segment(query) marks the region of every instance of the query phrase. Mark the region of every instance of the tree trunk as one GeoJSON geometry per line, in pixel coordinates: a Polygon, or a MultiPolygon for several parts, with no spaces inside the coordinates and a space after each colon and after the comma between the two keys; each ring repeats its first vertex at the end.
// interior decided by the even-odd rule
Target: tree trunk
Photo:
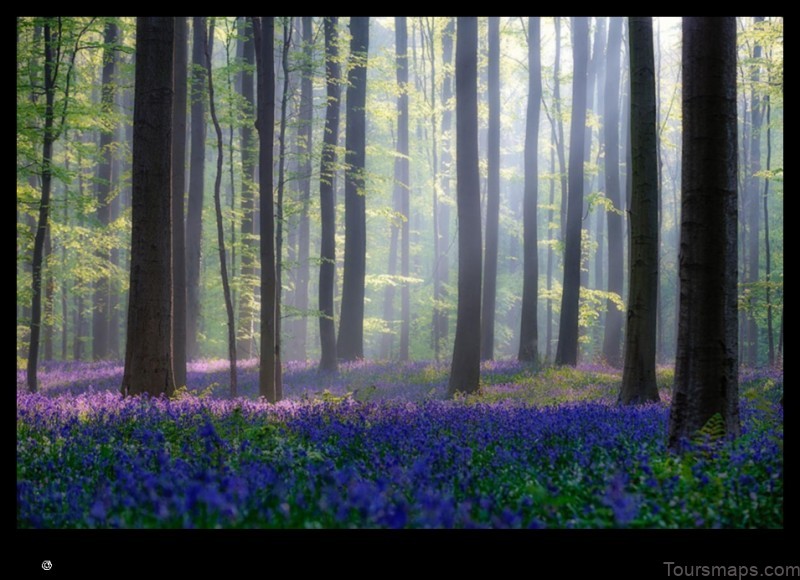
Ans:
{"type": "MultiPolygon", "coordinates": [[[[98,207],[97,215],[102,237],[107,237],[111,214],[112,154],[113,127],[105,126],[100,129],[100,150],[101,160],[98,167],[97,198],[98,207]]],[[[95,283],[93,299],[94,303],[92,325],[93,331],[92,346],[93,360],[101,360],[109,357],[109,307],[110,281],[108,275],[102,274],[95,283]]],[[[103,41],[104,45],[103,55],[101,110],[105,116],[111,115],[113,108],[116,82],[114,78],[116,52],[114,46],[117,41],[117,27],[115,22],[110,19],[105,24],[103,41]]],[[[110,248],[103,245],[98,257],[103,261],[110,261],[110,248]]]]}
{"type": "Polygon", "coordinates": [[[254,83],[253,68],[255,64],[255,48],[251,23],[247,18],[240,17],[240,41],[242,45],[243,67],[239,74],[245,122],[241,124],[240,133],[242,164],[241,225],[240,223],[242,292],[239,301],[239,320],[237,352],[242,359],[249,359],[255,356],[254,342],[255,338],[255,322],[257,311],[255,295],[258,290],[258,282],[256,274],[255,259],[257,250],[255,240],[255,219],[256,147],[255,138],[250,120],[254,117],[254,83]]]}
{"type": "Polygon", "coordinates": [[[563,243],[565,241],[567,218],[567,209],[568,187],[567,180],[568,172],[566,162],[563,115],[561,110],[560,79],[561,22],[559,17],[554,17],[555,33],[556,41],[554,63],[554,79],[553,96],[555,115],[558,133],[557,148],[561,186],[560,232],[560,238],[563,243]]]}
{"type": "Polygon", "coordinates": [[[397,128],[398,132],[397,145],[397,156],[395,166],[395,181],[396,195],[400,201],[400,212],[403,217],[401,228],[402,237],[401,248],[401,274],[405,279],[401,287],[401,326],[399,359],[406,362],[409,358],[410,300],[409,286],[407,280],[410,273],[410,180],[409,157],[409,110],[408,87],[408,41],[406,17],[395,17],[396,27],[396,54],[397,66],[396,77],[399,93],[397,104],[397,128]]]}
{"type": "Polygon", "coordinates": [[[454,396],[457,392],[472,393],[478,391],[480,375],[481,252],[481,228],[478,151],[477,61],[478,31],[477,17],[458,17],[456,37],[456,152],[459,266],[458,277],[458,307],[453,356],[447,394],[454,396]]]}
{"type": "Polygon", "coordinates": [[[442,36],[443,63],[445,66],[443,72],[441,100],[443,107],[441,125],[441,154],[440,159],[441,167],[439,172],[441,188],[441,195],[439,199],[449,199],[444,203],[440,203],[437,215],[439,222],[438,230],[439,238],[436,274],[438,282],[438,293],[434,297],[434,338],[434,352],[438,361],[442,342],[446,343],[448,337],[449,317],[446,304],[448,296],[449,272],[450,212],[449,200],[452,168],[451,144],[452,140],[452,108],[450,102],[453,96],[452,89],[452,79],[453,41],[455,33],[455,18],[449,17],[445,26],[442,36]]]}
{"type": "Polygon", "coordinates": [[[142,394],[171,396],[175,389],[172,354],[171,197],[171,173],[174,17],[138,17],[136,31],[135,100],[134,112],[130,286],[125,364],[121,390],[124,396],[142,394]]]}
{"type": "MultiPolygon", "coordinates": [[[[758,346],[759,330],[754,311],[756,307],[755,300],[759,279],[760,211],[758,174],[761,170],[761,147],[762,109],[760,101],[759,73],[762,48],[756,41],[753,47],[751,75],[751,117],[749,170],[746,181],[747,192],[744,201],[746,212],[746,221],[748,225],[748,275],[747,282],[750,289],[750,302],[747,317],[747,326],[746,363],[753,367],[758,365],[758,346]]],[[[755,16],[754,26],[763,21],[764,16],[755,16]]]]}
{"type": "Polygon", "coordinates": [[[185,17],[175,17],[174,86],[172,152],[172,262],[173,298],[173,370],[176,387],[186,386],[186,339],[187,335],[186,320],[186,252],[184,214],[186,146],[186,123],[188,68],[188,25],[185,17]]]}
{"type": "Polygon", "coordinates": [[[337,371],[337,358],[334,313],[334,290],[336,257],[335,234],[335,178],[337,159],[336,147],[338,142],[340,102],[341,91],[340,84],[340,68],[338,60],[337,17],[324,17],[326,85],[326,111],[320,171],[320,186],[321,241],[318,298],[320,312],[319,325],[321,348],[321,356],[319,366],[320,371],[337,371]]]}
{"type": "Polygon", "coordinates": [[[364,358],[363,337],[366,253],[366,213],[364,184],[365,156],[365,134],[366,122],[365,109],[367,74],[367,59],[369,39],[369,17],[351,17],[351,62],[348,78],[346,118],[345,217],[345,248],[342,293],[341,317],[337,345],[339,359],[348,361],[364,358]]]}
{"type": "Polygon", "coordinates": [[[555,362],[559,365],[576,365],[578,357],[578,326],[581,248],[581,216],[583,200],[583,142],[585,134],[586,108],[586,74],[588,43],[588,17],[573,17],[573,51],[574,73],[569,169],[569,186],[564,261],[563,291],[559,330],[559,339],[555,362]]]}
{"type": "Polygon", "coordinates": [[[526,125],[524,174],[525,186],[523,209],[523,227],[524,263],[520,342],[518,357],[520,361],[538,362],[538,240],[537,232],[538,177],[538,148],[540,103],[542,95],[540,42],[540,17],[529,17],[528,56],[529,68],[528,95],[526,125]]]}
{"type": "Polygon", "coordinates": [[[682,54],[683,112],[681,237],[680,258],[680,317],[675,376],[669,426],[669,447],[678,450],[685,438],[691,437],[715,415],[721,416],[728,436],[736,437],[740,431],[739,412],[737,342],[737,219],[736,22],[734,17],[684,17],[682,54]]]}
{"type": "Polygon", "coordinates": [[[204,190],[205,144],[206,135],[205,102],[206,92],[205,65],[205,46],[207,42],[206,17],[193,17],[193,32],[191,94],[191,141],[189,187],[186,226],[186,297],[187,303],[186,326],[187,343],[186,352],[187,359],[194,360],[200,356],[198,340],[200,329],[200,275],[202,232],[202,217],[204,190]]]}
{"type": "MultiPolygon", "coordinates": [[[[27,384],[30,391],[35,393],[38,389],[37,371],[42,314],[42,276],[45,240],[48,229],[52,176],[53,143],[55,139],[54,124],[55,72],[55,64],[53,60],[53,41],[49,17],[44,24],[44,66],[45,110],[42,157],[41,182],[42,189],[39,207],[39,213],[34,242],[32,265],[32,297],[29,350],[27,368],[27,384]]],[[[60,46],[61,39],[59,36],[58,41],[60,46]]]]}
{"type": "Polygon", "coordinates": [[[308,322],[306,313],[309,304],[308,291],[310,272],[309,258],[310,242],[310,221],[309,217],[312,165],[313,92],[314,65],[312,17],[302,16],[303,60],[301,86],[298,136],[299,164],[299,182],[301,211],[298,227],[298,259],[295,299],[295,306],[299,313],[294,325],[293,335],[296,346],[292,355],[305,361],[307,355],[308,322]]]}
{"type": "Polygon", "coordinates": [[[284,215],[285,170],[286,162],[286,142],[287,110],[289,99],[290,75],[288,56],[293,29],[292,24],[293,17],[286,17],[283,21],[283,45],[281,55],[281,64],[283,72],[283,84],[281,102],[281,111],[279,125],[279,147],[276,228],[276,306],[275,310],[276,356],[276,391],[278,399],[282,399],[282,374],[281,369],[282,347],[282,302],[283,280],[283,239],[284,215]]]}
{"type": "Polygon", "coordinates": [[[494,331],[497,287],[498,236],[499,222],[500,188],[500,42],[499,17],[488,18],[488,139],[487,156],[488,168],[486,204],[486,232],[483,281],[481,335],[481,360],[490,360],[494,358],[494,331]]]}
{"type": "MultiPolygon", "coordinates": [[[[220,191],[223,168],[223,140],[222,131],[216,113],[214,98],[214,92],[211,55],[211,47],[206,45],[206,67],[208,82],[209,109],[217,137],[217,167],[214,190],[214,203],[215,207],[221,278],[228,324],[228,344],[230,368],[230,396],[233,398],[237,396],[237,367],[235,322],[228,274],[220,191]]],[[[213,37],[214,23],[212,19],[209,36],[213,37]]]]}
{"type": "Polygon", "coordinates": [[[274,91],[275,87],[273,50],[274,40],[274,17],[253,17],[258,78],[257,114],[256,127],[259,134],[259,204],[261,276],[261,323],[259,385],[259,395],[271,403],[277,402],[278,398],[276,387],[276,278],[275,231],[273,185],[274,91]]]}
{"type": "Polygon", "coordinates": [[[629,265],[629,283],[624,371],[618,402],[622,404],[638,404],[659,400],[655,374],[658,267],[658,187],[655,86],[652,17],[629,17],[629,31],[631,90],[631,138],[632,158],[631,243],[629,265]]]}
{"type": "MultiPolygon", "coordinates": [[[[604,125],[605,149],[605,179],[606,195],[613,206],[613,211],[607,211],[608,253],[608,292],[613,292],[621,297],[623,290],[623,250],[622,227],[622,206],[619,169],[619,118],[620,64],[622,17],[611,17],[609,28],[604,125]]],[[[613,367],[619,367],[621,363],[621,345],[623,321],[623,315],[614,302],[608,300],[604,335],[603,352],[606,362],[613,367]]]]}
{"type": "MultiPolygon", "coordinates": [[[[768,200],[770,178],[765,178],[763,200],[765,240],[765,249],[766,285],[765,294],[767,310],[768,357],[769,366],[775,365],[775,355],[773,329],[773,319],[771,295],[771,247],[769,223],[768,200]]],[[[770,115],[771,111],[769,94],[765,96],[766,106],[766,171],[769,172],[771,163],[771,140],[770,115]]]]}

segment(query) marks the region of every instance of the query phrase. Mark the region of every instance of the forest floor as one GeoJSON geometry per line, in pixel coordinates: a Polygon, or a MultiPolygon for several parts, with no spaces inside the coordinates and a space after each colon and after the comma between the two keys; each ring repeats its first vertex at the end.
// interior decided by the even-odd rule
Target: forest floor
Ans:
{"type": "Polygon", "coordinates": [[[257,368],[255,360],[240,364],[239,398],[229,398],[227,361],[202,361],[189,366],[188,384],[173,401],[120,398],[121,363],[45,363],[40,373],[41,392],[34,396],[24,391],[24,371],[17,375],[17,527],[300,527],[511,527],[606,528],[783,527],[783,409],[777,403],[783,391],[783,369],[742,370],[740,374],[742,436],[733,442],[719,437],[720,425],[712,419],[681,457],[668,452],[665,446],[672,368],[657,371],[661,402],[638,407],[618,407],[615,403],[621,372],[607,367],[549,368],[536,372],[514,360],[483,363],[481,393],[454,401],[444,401],[448,369],[446,363],[357,363],[341,365],[340,374],[319,374],[311,363],[285,363],[284,401],[274,406],[257,401],[257,368]]]}

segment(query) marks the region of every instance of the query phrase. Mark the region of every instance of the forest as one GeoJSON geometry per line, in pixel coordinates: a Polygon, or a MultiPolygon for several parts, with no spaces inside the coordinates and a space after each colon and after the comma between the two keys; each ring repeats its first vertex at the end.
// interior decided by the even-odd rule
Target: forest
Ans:
{"type": "Polygon", "coordinates": [[[16,229],[16,528],[783,528],[783,301],[783,17],[164,17],[16,17],[17,78],[16,229]]]}

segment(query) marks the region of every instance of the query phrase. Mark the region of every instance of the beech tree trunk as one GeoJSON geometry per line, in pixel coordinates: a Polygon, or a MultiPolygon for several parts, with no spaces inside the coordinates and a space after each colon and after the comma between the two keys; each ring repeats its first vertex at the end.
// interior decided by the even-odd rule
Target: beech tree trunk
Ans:
{"type": "Polygon", "coordinates": [[[458,307],[453,356],[447,393],[452,397],[458,392],[471,393],[478,391],[480,374],[481,275],[481,222],[478,155],[477,57],[478,47],[478,29],[476,17],[458,17],[456,35],[456,152],[459,266],[458,277],[458,307]]]}
{"type": "Polygon", "coordinates": [[[364,183],[366,131],[366,113],[365,109],[367,74],[367,59],[369,40],[369,17],[351,17],[350,22],[351,35],[350,68],[348,75],[346,116],[345,219],[345,248],[343,274],[341,317],[337,345],[339,359],[350,361],[364,358],[363,336],[366,259],[366,212],[364,183]]]}
{"type": "Polygon", "coordinates": [[[680,291],[679,322],[675,377],[669,423],[669,447],[678,450],[684,439],[692,436],[717,414],[721,415],[727,435],[737,437],[740,431],[738,383],[737,322],[737,143],[736,70],[736,17],[684,17],[682,54],[683,112],[681,234],[679,263],[680,291]]]}
{"type": "Polygon", "coordinates": [[[629,270],[630,285],[628,298],[624,372],[618,400],[620,404],[639,404],[659,400],[655,372],[658,271],[658,187],[655,84],[652,17],[629,17],[629,33],[631,84],[631,130],[632,164],[631,235],[629,270]]]}
{"type": "Polygon", "coordinates": [[[523,207],[523,240],[524,262],[520,341],[518,357],[520,361],[538,362],[538,237],[537,233],[538,177],[538,147],[540,103],[542,95],[540,41],[540,17],[529,17],[528,56],[529,68],[528,95],[526,125],[524,174],[525,184],[523,207]]]}
{"type": "Polygon", "coordinates": [[[136,31],[136,48],[132,186],[132,222],[129,301],[125,365],[121,390],[123,396],[146,394],[171,396],[175,389],[172,354],[171,176],[172,140],[174,17],[138,17],[136,31]]]}

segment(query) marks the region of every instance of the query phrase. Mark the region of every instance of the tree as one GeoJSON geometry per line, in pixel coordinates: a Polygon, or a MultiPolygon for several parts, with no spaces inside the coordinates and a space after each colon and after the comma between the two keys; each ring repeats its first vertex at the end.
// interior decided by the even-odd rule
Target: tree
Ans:
{"type": "Polygon", "coordinates": [[[281,65],[283,73],[283,84],[281,102],[281,111],[279,125],[279,144],[276,231],[276,291],[275,324],[276,346],[275,344],[276,392],[282,392],[282,374],[281,369],[282,347],[282,327],[283,249],[284,201],[285,182],[287,110],[289,98],[290,74],[288,56],[292,35],[292,17],[284,17],[283,22],[283,43],[281,55],[281,65]]]}
{"type": "Polygon", "coordinates": [[[173,306],[173,368],[175,383],[177,387],[186,386],[186,255],[184,213],[186,144],[186,121],[188,68],[188,41],[187,22],[185,17],[175,17],[174,83],[172,154],[172,252],[173,306]]]}
{"type": "Polygon", "coordinates": [[[259,214],[261,274],[261,327],[259,381],[259,395],[269,402],[275,402],[281,399],[276,387],[276,282],[275,230],[272,169],[273,165],[274,112],[275,88],[273,51],[274,39],[274,17],[253,17],[258,81],[256,128],[259,134],[259,201],[261,210],[259,214]]]}
{"type": "Polygon", "coordinates": [[[369,17],[350,17],[351,38],[346,111],[345,162],[345,248],[343,274],[341,317],[337,345],[339,359],[349,361],[363,358],[363,336],[366,256],[366,212],[364,187],[366,120],[365,109],[367,74],[367,59],[369,40],[369,17]]]}
{"type": "Polygon", "coordinates": [[[581,224],[583,197],[583,155],[586,115],[586,89],[588,46],[588,17],[573,17],[573,61],[574,65],[572,117],[570,134],[568,200],[566,221],[563,285],[559,332],[559,339],[555,362],[559,365],[576,365],[578,356],[578,327],[581,245],[581,224]]]}
{"type": "Polygon", "coordinates": [[[447,394],[453,396],[458,392],[472,393],[478,391],[480,374],[481,275],[481,227],[478,152],[477,57],[478,38],[476,17],[458,17],[456,35],[456,160],[459,264],[458,279],[458,304],[453,356],[447,394]]]}
{"type": "Polygon", "coordinates": [[[324,17],[326,85],[326,110],[320,173],[320,186],[321,241],[318,298],[320,314],[319,323],[321,350],[319,369],[323,371],[335,371],[337,367],[337,358],[334,313],[335,248],[335,189],[334,184],[337,155],[336,149],[338,137],[341,87],[340,86],[340,69],[338,60],[337,25],[338,17],[324,17]]]}
{"type": "MultiPolygon", "coordinates": [[[[109,320],[110,282],[108,273],[103,273],[95,283],[93,300],[94,304],[92,316],[92,355],[94,360],[101,360],[109,357],[109,320]]],[[[111,220],[112,156],[113,124],[101,128],[100,137],[100,148],[101,160],[98,167],[97,198],[98,207],[97,212],[98,221],[102,231],[101,235],[105,236],[111,220]]],[[[118,33],[117,26],[113,19],[108,19],[105,25],[103,39],[103,54],[101,110],[104,115],[109,115],[113,109],[116,82],[114,78],[116,45],[118,33]]],[[[110,247],[101,247],[100,260],[110,261],[110,247]]]]}
{"type": "Polygon", "coordinates": [[[302,46],[303,52],[298,135],[298,144],[300,169],[299,181],[301,212],[298,227],[298,262],[295,299],[295,306],[300,313],[294,324],[293,335],[296,346],[293,355],[305,361],[308,323],[305,313],[308,309],[308,291],[310,272],[309,261],[310,239],[310,222],[309,217],[312,165],[313,91],[314,66],[313,61],[313,36],[312,17],[302,16],[302,46]]]}
{"type": "Polygon", "coordinates": [[[255,46],[250,19],[242,17],[240,21],[240,42],[242,46],[243,67],[239,74],[244,116],[246,120],[240,127],[240,134],[242,165],[242,180],[240,238],[242,242],[241,260],[242,290],[239,305],[237,354],[244,359],[252,358],[255,354],[254,343],[257,308],[255,297],[258,285],[255,261],[257,250],[255,246],[255,192],[257,158],[255,137],[253,133],[253,126],[250,121],[254,115],[254,84],[255,46]]]}
{"type": "Polygon", "coordinates": [[[143,394],[172,396],[175,388],[172,355],[171,196],[174,17],[138,17],[136,32],[135,99],[134,107],[130,284],[125,362],[121,391],[125,396],[143,394]]]}
{"type": "Polygon", "coordinates": [[[44,42],[44,78],[43,82],[45,95],[44,124],[42,139],[41,192],[39,203],[38,220],[36,224],[31,272],[32,288],[30,331],[30,342],[27,369],[27,384],[30,392],[38,392],[37,371],[42,318],[42,277],[45,252],[45,243],[49,227],[50,203],[53,169],[53,146],[64,127],[69,101],[69,82],[64,83],[64,97],[60,120],[57,124],[55,101],[59,70],[63,64],[62,57],[69,59],[64,79],[69,79],[73,69],[80,40],[93,20],[89,21],[76,35],[72,49],[68,47],[62,35],[63,31],[60,18],[56,19],[56,33],[52,29],[53,20],[49,17],[44,20],[43,30],[44,42]]]}
{"type": "Polygon", "coordinates": [[[727,436],[739,435],[737,324],[737,191],[736,24],[735,17],[683,17],[682,71],[683,95],[682,179],[679,325],[675,377],[669,423],[669,447],[678,450],[683,440],[699,430],[715,415],[722,417],[727,436]]]}
{"type": "Polygon", "coordinates": [[[401,273],[405,280],[401,288],[401,313],[400,360],[405,361],[409,359],[410,299],[408,280],[410,272],[410,207],[409,132],[408,66],[408,43],[406,17],[395,17],[396,27],[396,38],[397,82],[399,93],[397,103],[398,118],[397,123],[398,136],[397,143],[397,156],[395,166],[395,182],[396,194],[400,201],[400,209],[403,219],[401,230],[402,234],[401,253],[401,273]]]}
{"type": "Polygon", "coordinates": [[[199,355],[198,337],[200,330],[200,272],[202,237],[202,214],[204,191],[205,145],[206,134],[205,103],[206,79],[205,56],[205,46],[207,42],[206,17],[193,17],[192,73],[191,78],[191,141],[189,186],[186,225],[186,261],[187,309],[186,322],[187,344],[187,359],[196,359],[199,355]]]}
{"type": "MultiPolygon", "coordinates": [[[[206,45],[206,64],[210,113],[217,137],[217,168],[214,189],[214,200],[217,230],[217,240],[219,251],[220,269],[225,306],[228,322],[228,347],[230,366],[230,397],[237,397],[237,377],[236,366],[237,362],[235,322],[228,274],[220,190],[223,166],[223,142],[221,126],[217,117],[214,99],[214,90],[211,57],[211,47],[206,45]]],[[[213,19],[212,21],[209,35],[213,37],[214,23],[213,19]]]]}
{"type": "MultiPolygon", "coordinates": [[[[434,356],[439,361],[440,343],[447,340],[449,323],[448,311],[445,304],[448,294],[447,286],[449,282],[449,251],[447,242],[450,238],[450,203],[442,203],[437,211],[438,225],[437,246],[434,293],[434,356]]],[[[449,198],[452,168],[451,144],[452,140],[452,107],[450,103],[452,99],[453,72],[452,68],[453,54],[453,44],[455,33],[455,18],[449,17],[442,32],[443,69],[441,95],[441,100],[443,107],[441,122],[441,168],[440,172],[441,196],[449,198]]]]}
{"type": "Polygon", "coordinates": [[[488,162],[486,232],[483,280],[481,335],[481,358],[486,361],[494,358],[494,332],[497,284],[497,271],[500,193],[500,44],[499,17],[489,17],[488,26],[488,103],[489,107],[487,161],[488,162]]]}
{"type": "MultiPolygon", "coordinates": [[[[744,199],[745,215],[748,230],[747,265],[747,282],[750,289],[751,300],[756,293],[755,288],[759,280],[760,204],[759,173],[761,169],[761,155],[762,109],[758,85],[760,76],[761,44],[754,42],[752,58],[754,62],[751,71],[751,117],[749,161],[749,170],[745,181],[746,195],[744,199]]],[[[746,363],[755,367],[758,362],[758,346],[759,330],[752,303],[747,315],[745,347],[746,363]]],[[[754,27],[764,21],[764,16],[755,16],[754,27]]]]}
{"type": "MultiPolygon", "coordinates": [[[[623,252],[620,173],[619,166],[619,130],[620,53],[622,28],[622,17],[611,17],[609,25],[605,95],[604,126],[605,148],[605,181],[606,195],[613,206],[607,213],[608,267],[608,292],[623,296],[623,252]]],[[[615,367],[620,366],[623,319],[622,313],[610,298],[607,303],[604,333],[603,353],[607,363],[615,367]]]]}
{"type": "Polygon", "coordinates": [[[528,36],[528,65],[529,71],[526,125],[524,171],[525,185],[523,207],[523,247],[524,251],[523,284],[520,342],[518,357],[520,361],[538,362],[538,242],[537,229],[538,181],[538,147],[540,103],[542,95],[540,38],[540,17],[529,17],[528,36]]]}
{"type": "Polygon", "coordinates": [[[630,211],[631,243],[629,265],[629,296],[628,300],[624,370],[619,402],[623,404],[637,404],[659,400],[655,373],[658,270],[658,189],[655,85],[652,17],[629,17],[629,31],[631,90],[632,193],[630,211]]]}

